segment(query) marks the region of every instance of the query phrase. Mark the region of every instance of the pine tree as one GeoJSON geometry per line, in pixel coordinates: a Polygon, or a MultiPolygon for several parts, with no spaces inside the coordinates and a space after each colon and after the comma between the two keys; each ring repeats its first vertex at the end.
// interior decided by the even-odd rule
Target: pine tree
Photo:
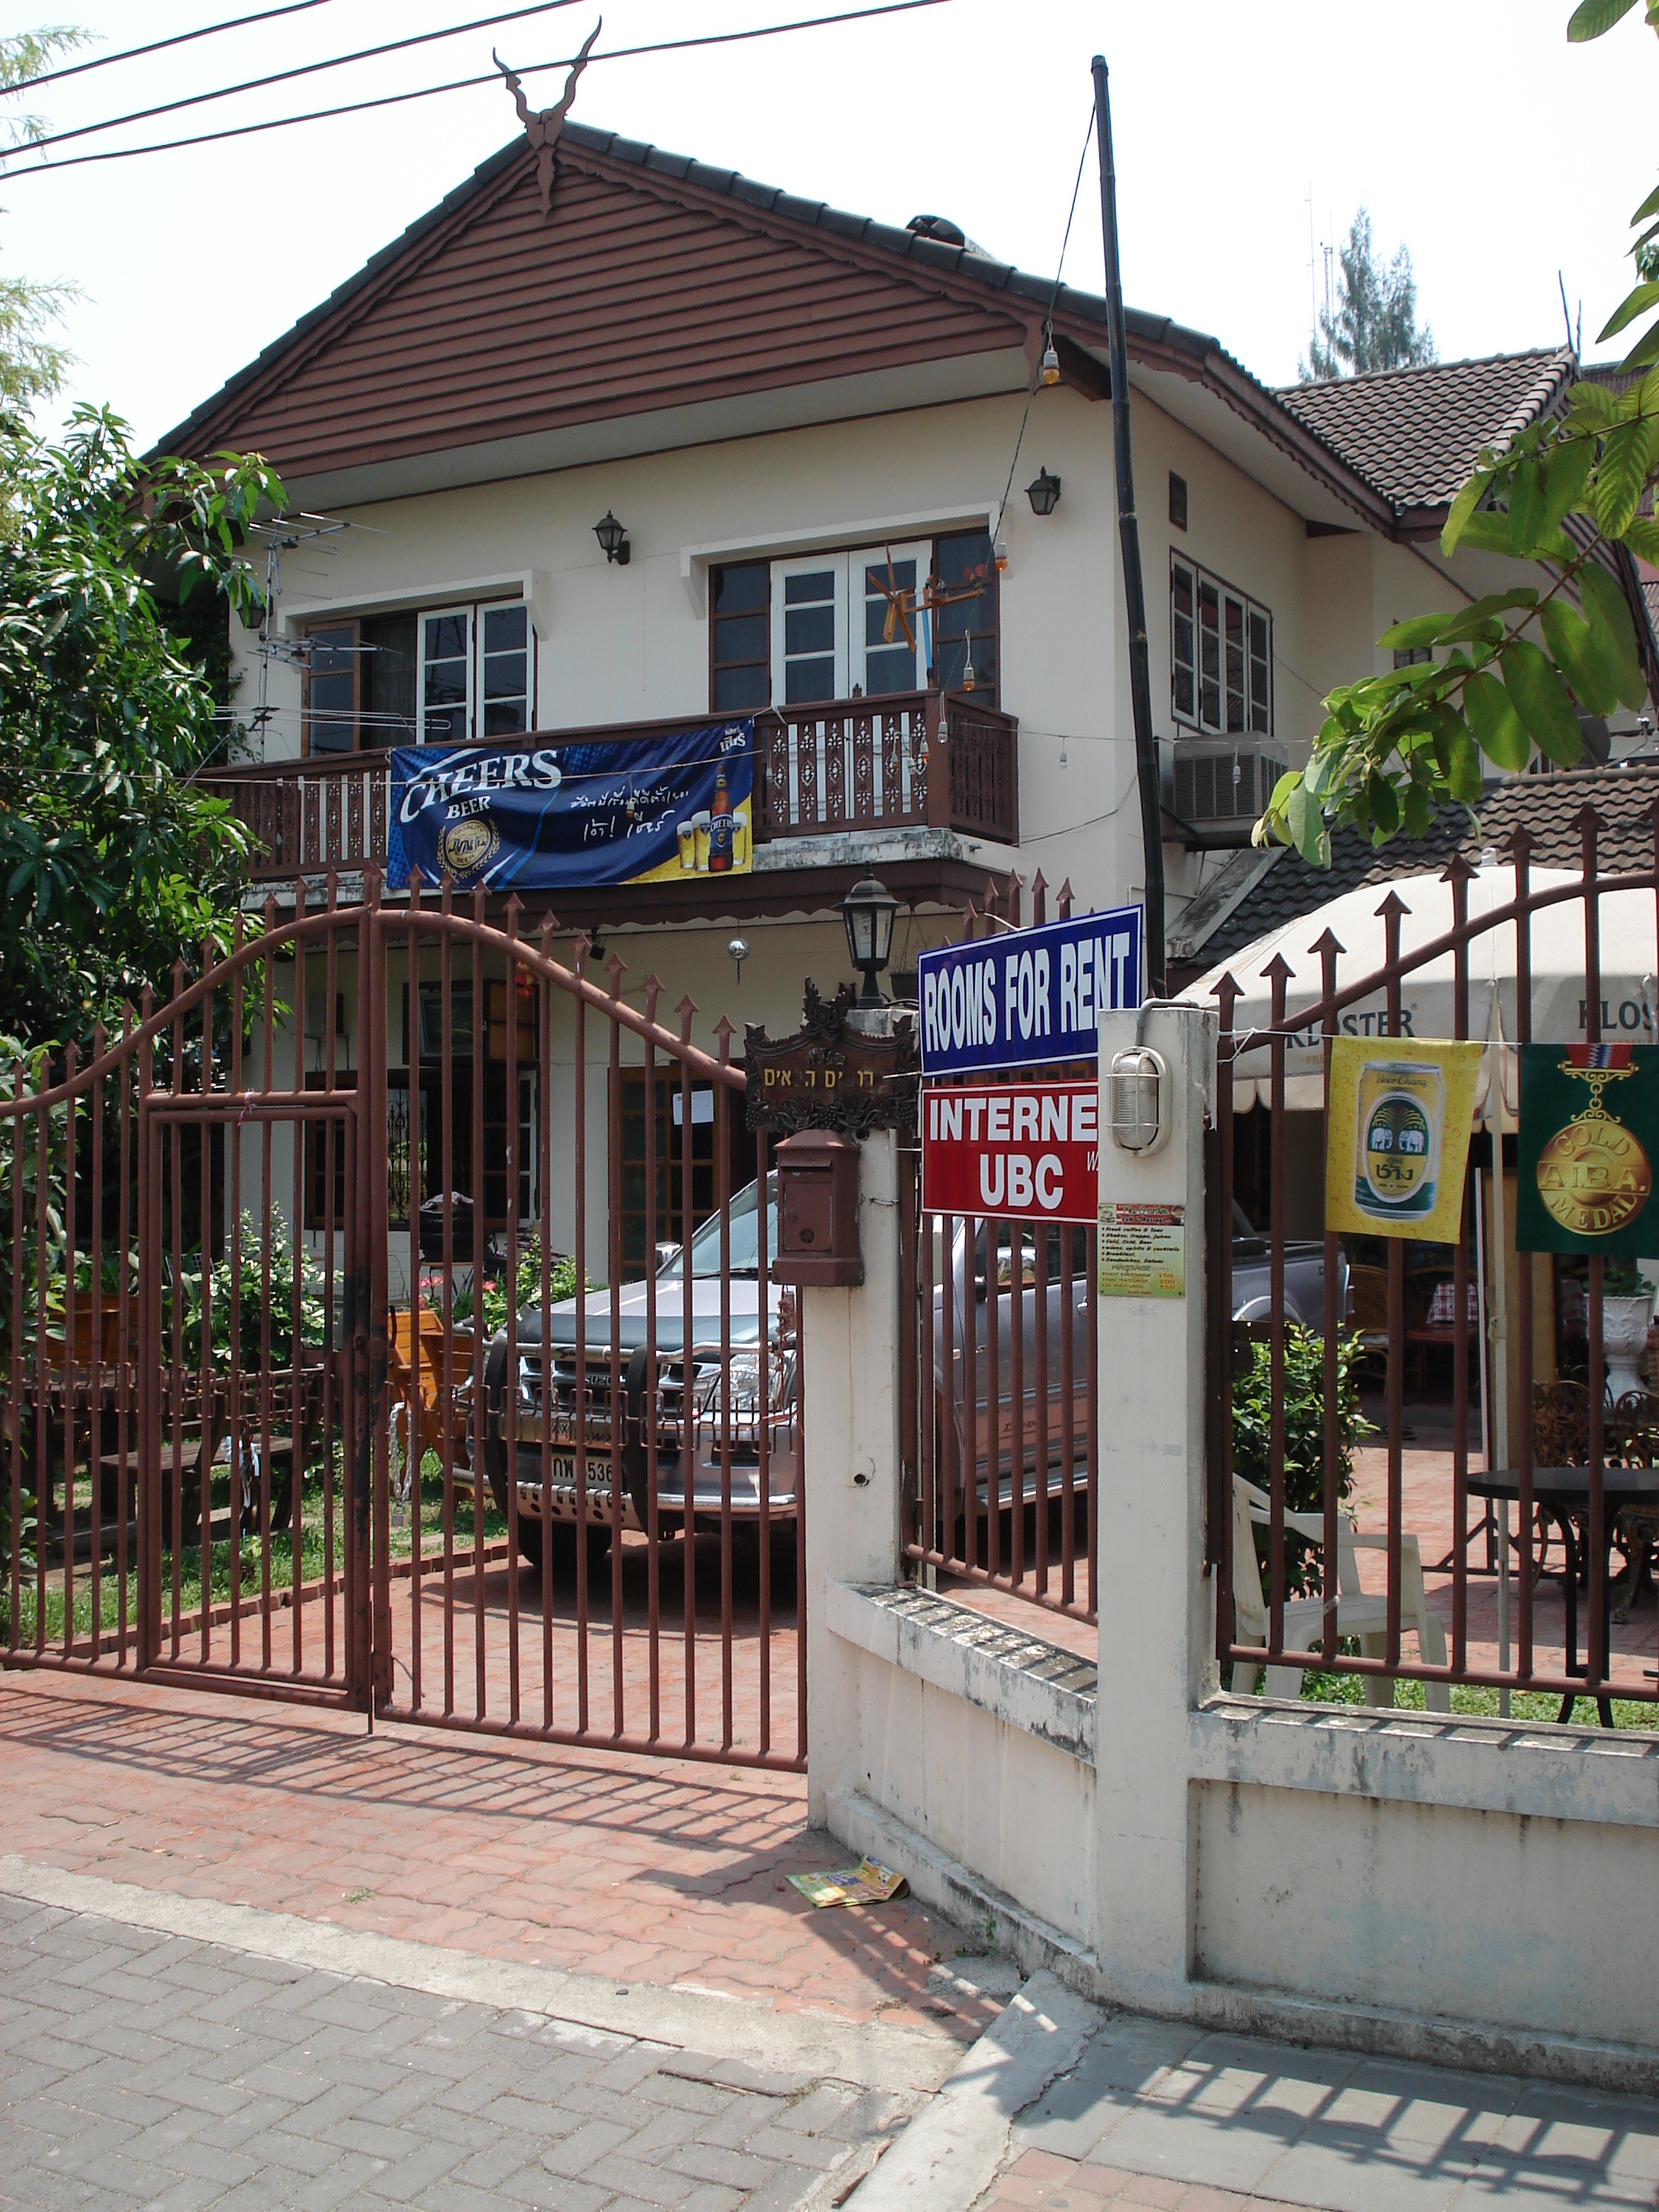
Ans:
{"type": "Polygon", "coordinates": [[[1370,372],[1431,363],[1437,358],[1431,330],[1417,325],[1416,287],[1408,251],[1402,244],[1388,266],[1380,264],[1374,248],[1370,214],[1363,206],[1354,216],[1346,244],[1339,249],[1339,282],[1336,304],[1320,312],[1317,331],[1310,339],[1308,361],[1298,367],[1302,381],[1325,380],[1370,372]]]}

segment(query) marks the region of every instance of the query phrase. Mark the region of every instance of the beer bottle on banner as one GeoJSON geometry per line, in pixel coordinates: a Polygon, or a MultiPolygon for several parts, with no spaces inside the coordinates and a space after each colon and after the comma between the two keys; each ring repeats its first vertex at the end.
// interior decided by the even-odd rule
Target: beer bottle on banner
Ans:
{"type": "Polygon", "coordinates": [[[711,808],[708,830],[708,869],[711,873],[729,872],[732,869],[734,848],[733,821],[724,765],[718,769],[715,789],[711,808]]]}

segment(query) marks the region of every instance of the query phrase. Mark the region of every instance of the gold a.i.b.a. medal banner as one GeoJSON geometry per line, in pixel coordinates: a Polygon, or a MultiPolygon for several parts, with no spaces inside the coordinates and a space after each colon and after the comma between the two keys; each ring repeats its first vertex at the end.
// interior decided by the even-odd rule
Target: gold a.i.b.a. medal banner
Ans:
{"type": "Polygon", "coordinates": [[[1620,1044],[1556,1046],[1536,1044],[1521,1048],[1516,1231],[1518,1249],[1529,1251],[1578,1252],[1631,1257],[1659,1253],[1659,1214],[1651,1206],[1656,1160],[1659,1160],[1659,1048],[1620,1044]]]}
{"type": "Polygon", "coordinates": [[[1333,1043],[1327,1135],[1326,1228],[1439,1243],[1455,1243],[1461,1233],[1464,1177],[1482,1048],[1479,1043],[1405,1038],[1338,1038],[1333,1043]]]}

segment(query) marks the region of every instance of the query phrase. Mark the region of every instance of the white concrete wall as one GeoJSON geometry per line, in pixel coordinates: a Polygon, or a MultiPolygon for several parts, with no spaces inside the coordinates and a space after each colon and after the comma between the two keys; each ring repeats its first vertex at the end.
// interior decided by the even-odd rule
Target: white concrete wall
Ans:
{"type": "MultiPolygon", "coordinates": [[[[897,1582],[898,1471],[890,1401],[868,1387],[884,1353],[891,1371],[895,1287],[878,1266],[864,1291],[810,1293],[805,1302],[811,1796],[813,1818],[906,1871],[921,1894],[965,1917],[991,1917],[1027,1964],[1047,1963],[1091,1994],[1142,2010],[1387,2053],[1549,2075],[1584,2084],[1651,2088],[1659,2078],[1651,2005],[1659,1935],[1639,1905],[1659,1830],[1659,1735],[1240,1698],[1221,1693],[1214,1659],[1215,1589],[1205,1565],[1203,1129],[1212,1085],[1214,1016],[1176,1007],[1152,1013],[1145,1035],[1176,1070],[1172,1139],[1139,1161],[1103,1146],[1102,1195],[1186,1205],[1186,1297],[1101,1302],[1099,1707],[1080,1730],[1038,1675],[987,1686],[987,1660],[927,1634],[921,1593],[879,1601],[867,1586],[897,1582]]],[[[885,1201],[889,1155],[866,1152],[866,1207],[885,1201]]],[[[1135,1032],[1131,1014],[1102,1024],[1102,1066],[1135,1032]]]]}

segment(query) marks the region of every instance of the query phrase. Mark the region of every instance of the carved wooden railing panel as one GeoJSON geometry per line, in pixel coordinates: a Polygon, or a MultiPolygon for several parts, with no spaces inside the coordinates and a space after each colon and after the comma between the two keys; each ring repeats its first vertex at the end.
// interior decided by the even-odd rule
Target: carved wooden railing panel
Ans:
{"type": "MultiPolygon", "coordinates": [[[[970,695],[917,692],[886,699],[834,702],[755,716],[753,828],[757,842],[901,828],[943,828],[1011,845],[1018,842],[1017,721],[970,695]]],[[[389,762],[369,752],[207,771],[202,787],[227,800],[255,842],[249,873],[254,881],[291,882],[296,875],[385,865],[390,812],[389,762]]],[[[627,741],[686,726],[681,717],[672,721],[532,734],[522,742],[552,748],[627,741]]]]}

